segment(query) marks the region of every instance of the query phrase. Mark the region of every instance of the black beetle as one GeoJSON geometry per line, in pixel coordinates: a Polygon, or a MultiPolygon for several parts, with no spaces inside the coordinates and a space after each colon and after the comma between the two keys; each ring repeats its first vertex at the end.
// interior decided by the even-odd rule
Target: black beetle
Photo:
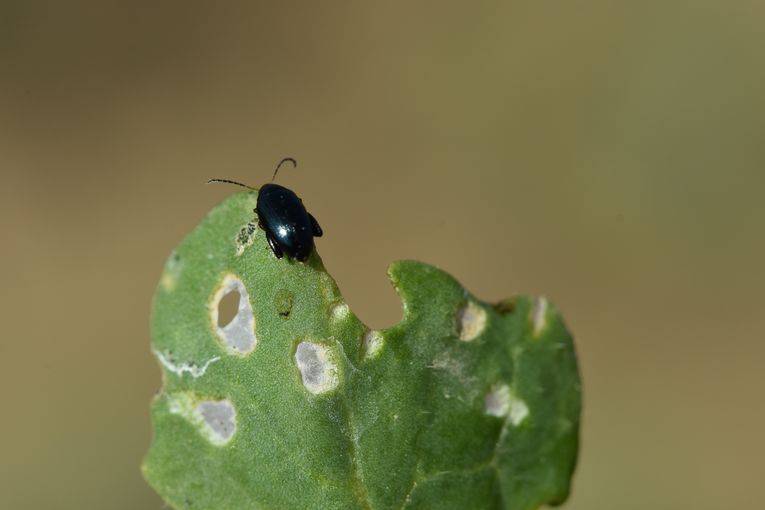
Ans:
{"type": "MultiPolygon", "coordinates": [[[[301,200],[292,190],[276,184],[268,183],[262,186],[259,190],[238,182],[224,179],[210,179],[207,183],[230,183],[258,192],[257,204],[254,210],[257,214],[259,227],[265,232],[269,246],[277,258],[282,258],[285,253],[292,258],[305,262],[308,258],[314,245],[313,237],[320,237],[324,234],[317,221],[306,209],[301,200]]],[[[288,161],[296,168],[297,164],[293,158],[284,158],[279,162],[274,173],[273,180],[282,164],[288,161]]]]}

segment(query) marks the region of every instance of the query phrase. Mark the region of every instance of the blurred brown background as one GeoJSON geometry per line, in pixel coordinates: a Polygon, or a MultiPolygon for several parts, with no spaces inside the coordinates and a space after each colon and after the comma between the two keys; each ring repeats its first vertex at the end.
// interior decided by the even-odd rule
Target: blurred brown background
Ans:
{"type": "Polygon", "coordinates": [[[235,189],[203,185],[211,176],[238,179],[256,185],[267,181],[278,159],[293,155],[301,165],[282,173],[278,181],[299,193],[326,231],[317,247],[354,310],[374,328],[394,324],[402,312],[384,271],[395,258],[416,258],[445,268],[486,301],[522,292],[545,294],[561,308],[577,339],[585,391],[582,451],[569,510],[760,508],[765,450],[763,295],[765,148],[765,6],[757,1],[517,1],[507,2],[273,2],[1,2],[0,11],[0,226],[3,234],[0,303],[5,331],[0,342],[0,509],[162,509],[162,503],[142,481],[138,467],[150,441],[148,402],[159,386],[159,368],[149,352],[148,316],[151,297],[166,256],[212,207],[235,189]]]}

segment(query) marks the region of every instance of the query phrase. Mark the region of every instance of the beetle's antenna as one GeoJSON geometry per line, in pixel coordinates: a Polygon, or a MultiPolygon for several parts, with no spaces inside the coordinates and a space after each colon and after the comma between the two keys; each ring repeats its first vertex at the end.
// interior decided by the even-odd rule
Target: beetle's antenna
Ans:
{"type": "Polygon", "coordinates": [[[286,157],[288,158],[283,158],[278,164],[275,170],[274,174],[272,178],[272,182],[274,180],[282,164],[288,161],[292,163],[294,169],[295,168],[297,167],[297,163],[295,159],[290,157],[286,157]]]}
{"type": "Polygon", "coordinates": [[[255,191],[256,191],[256,189],[249,186],[236,181],[225,179],[219,179],[215,178],[217,179],[211,179],[207,181],[207,184],[214,183],[223,183],[232,184],[249,189],[255,191]]]}

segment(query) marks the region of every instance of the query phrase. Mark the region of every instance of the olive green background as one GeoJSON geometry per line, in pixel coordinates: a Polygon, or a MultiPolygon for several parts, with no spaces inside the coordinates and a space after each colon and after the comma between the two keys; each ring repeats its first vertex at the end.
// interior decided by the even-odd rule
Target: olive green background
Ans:
{"type": "Polygon", "coordinates": [[[581,458],[567,510],[607,510],[760,508],[765,442],[763,298],[765,245],[765,51],[765,6],[755,1],[520,1],[506,2],[0,2],[0,258],[2,338],[0,352],[0,509],[161,509],[162,503],[141,479],[138,467],[150,441],[149,401],[160,384],[158,365],[149,352],[148,315],[151,297],[167,254],[209,209],[236,189],[203,185],[211,176],[238,179],[256,185],[269,180],[276,161],[287,155],[299,159],[298,170],[284,169],[278,182],[294,189],[325,228],[318,250],[356,313],[372,327],[390,326],[401,317],[400,304],[385,275],[386,266],[397,258],[417,258],[449,271],[478,296],[490,301],[521,292],[545,294],[560,307],[577,341],[585,393],[581,458]]]}

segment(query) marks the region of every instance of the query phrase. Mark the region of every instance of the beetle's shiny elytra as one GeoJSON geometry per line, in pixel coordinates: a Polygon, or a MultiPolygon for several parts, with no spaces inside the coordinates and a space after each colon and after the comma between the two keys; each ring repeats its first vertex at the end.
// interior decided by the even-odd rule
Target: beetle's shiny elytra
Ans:
{"type": "Polygon", "coordinates": [[[282,186],[270,183],[262,186],[259,191],[257,203],[255,211],[259,219],[259,225],[265,232],[269,245],[278,259],[285,253],[290,257],[303,262],[307,260],[314,245],[313,237],[322,237],[323,232],[317,221],[305,208],[299,197],[292,191],[282,186]]]}
{"type": "MultiPolygon", "coordinates": [[[[277,258],[281,259],[285,254],[289,257],[304,262],[308,259],[314,246],[314,237],[321,237],[323,232],[316,219],[307,211],[300,198],[292,190],[276,184],[269,183],[262,186],[259,191],[255,211],[258,217],[258,224],[265,233],[269,246],[277,258]]],[[[211,179],[207,183],[228,183],[254,190],[252,187],[233,181],[222,179],[211,179]]],[[[285,158],[278,164],[274,175],[274,179],[280,167],[285,161],[290,161],[296,166],[295,160],[291,158],[285,158]]]]}

